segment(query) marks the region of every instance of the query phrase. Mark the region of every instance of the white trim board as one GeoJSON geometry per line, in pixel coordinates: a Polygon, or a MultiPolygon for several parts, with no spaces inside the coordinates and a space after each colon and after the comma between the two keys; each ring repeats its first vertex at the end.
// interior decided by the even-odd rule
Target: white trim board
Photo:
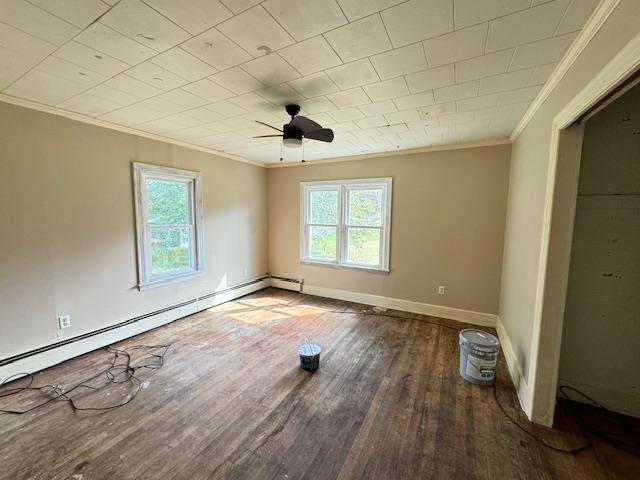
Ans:
{"type": "Polygon", "coordinates": [[[499,316],[497,316],[495,328],[500,342],[501,349],[505,359],[511,380],[515,388],[520,405],[528,418],[531,418],[531,403],[530,390],[522,372],[522,369],[509,338],[499,316]]]}
{"type": "Polygon", "coordinates": [[[434,316],[458,321],[486,327],[495,327],[497,315],[461,309],[452,307],[442,306],[406,300],[363,293],[304,284],[302,288],[302,293],[323,297],[331,298],[358,303],[425,315],[434,316]]]}
{"type": "Polygon", "coordinates": [[[170,323],[181,318],[260,290],[270,286],[270,279],[267,277],[247,285],[242,285],[219,292],[187,300],[192,302],[122,326],[41,352],[26,357],[7,364],[0,367],[0,381],[22,373],[33,373],[63,362],[70,359],[170,323]]]}
{"type": "Polygon", "coordinates": [[[601,0],[594,10],[582,29],[549,77],[538,94],[529,106],[510,136],[510,140],[514,142],[522,132],[538,110],[550,95],[589,43],[592,40],[609,17],[614,11],[621,0],[601,0]]]}

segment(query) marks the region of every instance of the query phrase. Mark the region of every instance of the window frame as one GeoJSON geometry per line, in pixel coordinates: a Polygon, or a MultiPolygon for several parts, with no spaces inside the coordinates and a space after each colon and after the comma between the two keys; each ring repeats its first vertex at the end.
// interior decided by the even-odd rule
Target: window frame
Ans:
{"type": "Polygon", "coordinates": [[[300,262],[304,264],[331,266],[343,268],[351,268],[385,272],[389,272],[390,254],[391,210],[392,204],[392,177],[375,178],[303,182],[300,182],[300,235],[299,254],[300,262]],[[310,223],[310,193],[314,191],[327,191],[330,190],[338,190],[338,223],[336,227],[336,260],[324,260],[311,257],[309,252],[310,238],[310,226],[335,226],[331,224],[320,224],[310,223]],[[378,188],[382,189],[382,221],[379,227],[360,226],[348,225],[347,220],[349,206],[348,197],[351,190],[368,190],[366,189],[378,188]],[[348,261],[348,228],[375,228],[380,230],[380,252],[378,265],[361,264],[348,261]]]}
{"type": "Polygon", "coordinates": [[[205,265],[204,260],[203,209],[201,190],[201,176],[199,172],[137,162],[133,162],[137,254],[138,284],[139,290],[185,280],[204,274],[205,265]],[[188,185],[189,199],[189,223],[163,226],[151,226],[148,222],[148,209],[147,182],[148,178],[183,183],[188,185]],[[187,228],[191,229],[189,254],[190,260],[190,265],[188,269],[156,275],[152,275],[151,254],[151,232],[169,228],[187,228]]]}

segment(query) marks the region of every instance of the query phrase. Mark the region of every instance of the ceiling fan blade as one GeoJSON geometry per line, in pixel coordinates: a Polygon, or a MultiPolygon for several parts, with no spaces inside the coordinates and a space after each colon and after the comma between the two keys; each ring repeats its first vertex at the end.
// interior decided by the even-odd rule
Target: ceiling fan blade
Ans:
{"type": "Polygon", "coordinates": [[[307,132],[315,131],[322,129],[322,126],[312,120],[308,119],[307,117],[301,116],[295,116],[290,123],[290,124],[300,129],[306,137],[307,132]]]}
{"type": "Polygon", "coordinates": [[[254,121],[260,124],[273,129],[277,131],[281,132],[283,131],[279,129],[261,121],[256,120],[254,121]]]}
{"type": "Polygon", "coordinates": [[[283,137],[283,135],[278,135],[275,134],[271,135],[263,135],[251,137],[254,138],[260,138],[277,137],[283,137]]]}
{"type": "Polygon", "coordinates": [[[305,138],[310,139],[317,140],[325,142],[332,142],[334,138],[334,134],[332,130],[327,128],[323,128],[305,133],[304,136],[305,138]]]}

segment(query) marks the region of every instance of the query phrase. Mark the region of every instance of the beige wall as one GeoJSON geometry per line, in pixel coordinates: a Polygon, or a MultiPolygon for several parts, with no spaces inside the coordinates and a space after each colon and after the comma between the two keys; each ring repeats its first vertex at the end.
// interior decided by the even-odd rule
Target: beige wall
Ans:
{"type": "Polygon", "coordinates": [[[617,8],[541,107],[512,146],[511,167],[500,306],[500,317],[526,381],[530,383],[532,374],[530,368],[532,354],[531,347],[533,331],[534,313],[543,224],[543,214],[550,154],[551,125],[555,116],[613,57],[622,47],[638,33],[638,19],[640,15],[640,3],[636,0],[622,0],[617,8]]]}
{"type": "Polygon", "coordinates": [[[302,278],[307,285],[320,286],[488,313],[496,313],[498,308],[510,145],[488,147],[366,159],[341,162],[270,169],[268,173],[269,209],[269,269],[272,274],[302,278]],[[391,232],[390,273],[375,273],[360,270],[313,265],[301,265],[299,261],[299,184],[303,181],[376,177],[393,176],[392,224],[391,232]],[[446,296],[437,295],[437,285],[447,286],[446,296]]]}
{"type": "Polygon", "coordinates": [[[0,359],[57,341],[56,315],[66,313],[72,315],[72,327],[65,331],[66,336],[75,336],[221,288],[264,274],[267,270],[267,250],[266,169],[196,151],[84,124],[48,114],[0,103],[0,359]],[[131,164],[133,160],[200,171],[203,178],[206,274],[195,279],[141,292],[137,290],[136,245],[131,164]]]}
{"type": "Polygon", "coordinates": [[[585,392],[609,408],[640,417],[640,371],[637,367],[640,332],[640,193],[640,136],[633,133],[640,131],[640,85],[636,87],[601,112],[586,124],[582,153],[577,207],[562,342],[559,384],[573,386],[585,392]]]}

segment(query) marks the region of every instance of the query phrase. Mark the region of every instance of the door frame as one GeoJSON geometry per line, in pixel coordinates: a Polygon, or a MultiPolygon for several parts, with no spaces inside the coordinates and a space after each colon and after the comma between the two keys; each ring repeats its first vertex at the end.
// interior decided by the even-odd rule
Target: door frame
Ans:
{"type": "Polygon", "coordinates": [[[573,235],[573,222],[575,215],[582,136],[582,126],[571,126],[581,117],[619,87],[640,69],[640,34],[638,34],[557,114],[552,123],[550,152],[544,208],[542,237],[535,302],[532,344],[530,395],[529,418],[536,423],[552,426],[555,409],[565,306],[573,235]]]}

